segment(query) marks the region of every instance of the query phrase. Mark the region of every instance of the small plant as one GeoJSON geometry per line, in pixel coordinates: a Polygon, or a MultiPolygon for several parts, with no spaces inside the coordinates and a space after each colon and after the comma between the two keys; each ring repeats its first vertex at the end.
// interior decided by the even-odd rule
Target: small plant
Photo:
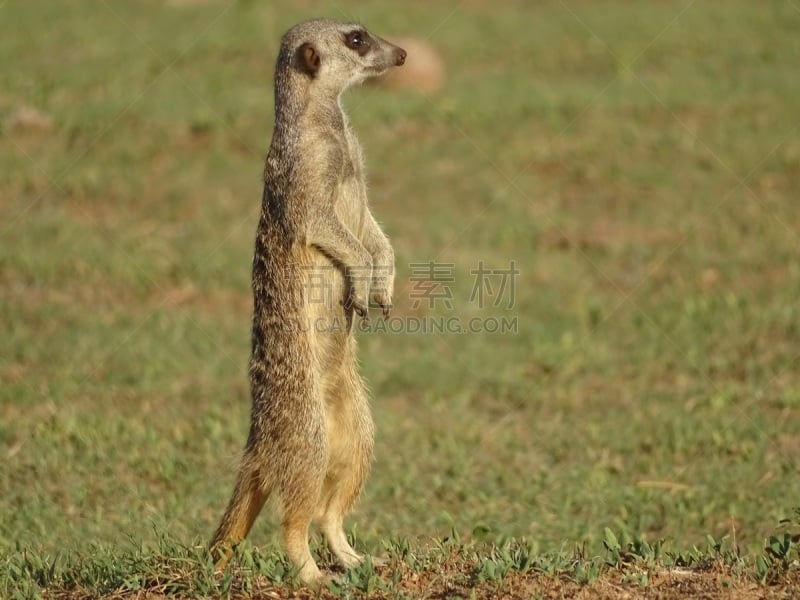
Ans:
{"type": "Polygon", "coordinates": [[[617,537],[610,528],[606,527],[604,530],[603,544],[606,549],[608,557],[607,557],[606,562],[609,566],[616,567],[620,565],[622,561],[622,548],[617,537]]]}
{"type": "Polygon", "coordinates": [[[41,590],[58,581],[57,572],[57,559],[52,560],[39,554],[23,551],[6,558],[0,565],[0,597],[17,600],[41,598],[41,590]]]}
{"type": "Polygon", "coordinates": [[[756,575],[760,583],[765,584],[775,583],[793,567],[800,565],[798,550],[800,546],[800,536],[785,532],[783,534],[770,536],[765,544],[764,552],[756,557],[756,575]]]}
{"type": "Polygon", "coordinates": [[[371,557],[367,556],[365,560],[359,565],[351,569],[347,570],[341,578],[337,580],[332,580],[329,584],[329,591],[335,594],[346,598],[351,597],[355,591],[359,595],[372,593],[387,588],[386,584],[376,571],[371,557]]]}
{"type": "Polygon", "coordinates": [[[584,585],[588,585],[594,583],[600,575],[600,567],[595,561],[577,560],[571,574],[571,578],[578,583],[584,585]]]}
{"type": "Polygon", "coordinates": [[[411,545],[408,538],[400,537],[402,538],[396,538],[384,543],[384,547],[390,559],[396,559],[400,561],[405,561],[407,557],[411,554],[411,545]]]}
{"type": "Polygon", "coordinates": [[[637,571],[628,573],[623,577],[623,581],[632,583],[640,587],[647,587],[650,582],[650,577],[651,573],[649,569],[644,571],[637,571]]]}
{"type": "Polygon", "coordinates": [[[623,532],[619,540],[610,528],[604,528],[603,544],[607,552],[606,563],[613,568],[629,563],[643,563],[649,565],[655,564],[662,559],[662,552],[663,542],[659,540],[652,544],[641,538],[631,538],[627,533],[623,532]]]}
{"type": "Polygon", "coordinates": [[[476,576],[479,581],[483,581],[498,582],[503,580],[512,568],[513,564],[509,556],[504,552],[493,549],[489,556],[480,559],[476,570],[476,576]]]}

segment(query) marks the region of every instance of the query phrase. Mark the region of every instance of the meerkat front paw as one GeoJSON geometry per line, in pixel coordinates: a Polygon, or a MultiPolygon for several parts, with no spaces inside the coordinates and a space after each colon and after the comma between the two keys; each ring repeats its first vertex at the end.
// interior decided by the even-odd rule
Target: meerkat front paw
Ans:
{"type": "Polygon", "coordinates": [[[374,266],[373,271],[371,298],[373,305],[381,308],[384,316],[387,319],[392,308],[392,295],[394,284],[394,269],[391,263],[384,266],[374,266]]]}
{"type": "Polygon", "coordinates": [[[353,267],[348,268],[347,272],[350,282],[350,287],[348,296],[344,304],[346,310],[352,309],[360,318],[368,320],[368,315],[370,291],[370,285],[373,275],[373,268],[371,263],[363,266],[353,267]]]}
{"type": "Polygon", "coordinates": [[[368,306],[367,302],[357,297],[352,293],[344,304],[345,310],[352,310],[361,318],[368,321],[368,306]]]}
{"type": "Polygon", "coordinates": [[[371,299],[374,306],[381,308],[384,318],[388,318],[391,310],[393,308],[391,294],[381,290],[374,290],[371,295],[371,299]]]}

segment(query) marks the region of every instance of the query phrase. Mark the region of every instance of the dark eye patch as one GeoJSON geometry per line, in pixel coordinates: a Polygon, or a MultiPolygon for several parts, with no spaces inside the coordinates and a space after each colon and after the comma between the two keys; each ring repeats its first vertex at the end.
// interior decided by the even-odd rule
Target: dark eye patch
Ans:
{"type": "Polygon", "coordinates": [[[362,56],[368,52],[371,46],[369,34],[363,30],[355,30],[345,35],[345,43],[347,47],[358,52],[362,56]]]}

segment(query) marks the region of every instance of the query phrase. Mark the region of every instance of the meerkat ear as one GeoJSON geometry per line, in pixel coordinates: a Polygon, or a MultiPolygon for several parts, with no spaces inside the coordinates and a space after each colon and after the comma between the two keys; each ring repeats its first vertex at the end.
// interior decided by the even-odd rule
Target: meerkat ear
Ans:
{"type": "Polygon", "coordinates": [[[316,75],[320,67],[320,55],[311,43],[306,42],[299,47],[297,53],[297,59],[299,67],[305,72],[313,77],[316,75]]]}

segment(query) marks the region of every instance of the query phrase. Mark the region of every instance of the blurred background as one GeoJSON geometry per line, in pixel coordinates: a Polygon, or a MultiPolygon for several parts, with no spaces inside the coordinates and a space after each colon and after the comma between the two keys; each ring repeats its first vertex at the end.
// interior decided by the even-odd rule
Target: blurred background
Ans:
{"type": "MultiPolygon", "coordinates": [[[[798,503],[800,444],[800,270],[798,193],[800,189],[800,4],[792,1],[564,0],[435,3],[196,1],[69,2],[9,0],[0,4],[0,548],[81,549],[95,542],[149,544],[162,532],[188,543],[207,541],[228,499],[247,428],[251,259],[261,195],[261,172],[272,128],[272,75],[280,34],[297,21],[319,16],[360,22],[387,40],[412,38],[439,60],[433,85],[420,75],[394,85],[354,88],[344,101],[366,153],[372,207],[397,252],[396,331],[360,332],[362,367],[373,391],[377,436],[376,463],[351,525],[361,545],[375,547],[391,536],[525,537],[545,551],[581,543],[598,548],[604,526],[686,547],[712,536],[732,536],[741,547],[755,548],[798,503]],[[453,318],[462,331],[412,332],[408,323],[433,323],[453,318]],[[493,321],[510,324],[503,333],[487,331],[493,321]]],[[[250,536],[255,544],[275,543],[275,511],[268,510],[250,536]]]]}

